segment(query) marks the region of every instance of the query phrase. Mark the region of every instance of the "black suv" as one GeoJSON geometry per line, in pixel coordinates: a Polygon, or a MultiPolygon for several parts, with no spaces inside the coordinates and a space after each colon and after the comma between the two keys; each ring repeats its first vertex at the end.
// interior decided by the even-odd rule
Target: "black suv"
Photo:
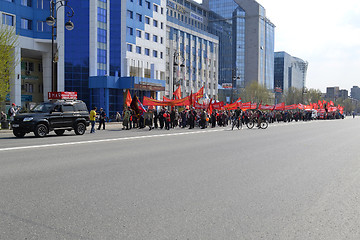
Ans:
{"type": "Polygon", "coordinates": [[[36,137],[45,137],[50,131],[54,130],[57,135],[63,135],[66,129],[69,131],[74,130],[77,135],[82,135],[86,132],[86,127],[89,126],[89,113],[86,105],[83,101],[77,100],[59,100],[55,102],[46,102],[36,106],[28,113],[21,113],[16,115],[11,123],[13,130],[13,134],[17,137],[23,137],[27,133],[34,132],[36,137]]]}

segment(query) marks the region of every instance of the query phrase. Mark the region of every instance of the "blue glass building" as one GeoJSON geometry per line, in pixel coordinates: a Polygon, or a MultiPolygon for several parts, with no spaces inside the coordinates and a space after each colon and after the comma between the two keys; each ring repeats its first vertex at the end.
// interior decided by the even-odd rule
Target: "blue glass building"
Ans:
{"type": "Polygon", "coordinates": [[[273,68],[274,58],[274,26],[265,15],[265,9],[254,0],[204,0],[204,5],[207,6],[212,13],[212,22],[210,30],[220,38],[220,57],[219,77],[220,83],[233,83],[235,88],[242,88],[254,81],[270,89],[274,88],[273,68]]]}
{"type": "Polygon", "coordinates": [[[132,95],[136,94],[141,100],[143,96],[156,98],[160,97],[159,93],[165,89],[165,29],[166,19],[164,11],[165,1],[161,0],[148,1],[144,0],[79,0],[71,2],[76,14],[73,20],[77,27],[72,31],[65,33],[65,90],[78,92],[78,97],[86,102],[90,106],[95,106],[104,108],[110,118],[123,110],[125,92],[129,89],[132,95]]]}

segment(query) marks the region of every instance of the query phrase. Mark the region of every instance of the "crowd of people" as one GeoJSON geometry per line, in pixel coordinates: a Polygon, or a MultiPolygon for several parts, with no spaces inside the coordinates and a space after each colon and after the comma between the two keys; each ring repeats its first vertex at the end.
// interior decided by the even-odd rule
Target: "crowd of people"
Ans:
{"type": "Polygon", "coordinates": [[[162,129],[169,130],[175,127],[192,129],[197,127],[201,129],[219,127],[225,127],[229,125],[233,119],[240,116],[243,124],[245,124],[251,120],[257,122],[261,119],[267,121],[268,123],[281,122],[304,121],[308,121],[321,118],[324,119],[344,118],[341,114],[337,112],[325,114],[327,116],[314,116],[312,111],[295,110],[283,111],[272,111],[250,110],[243,111],[239,108],[234,110],[214,110],[209,114],[206,109],[184,108],[176,108],[168,109],[163,107],[158,110],[154,109],[150,109],[146,112],[138,114],[132,109],[126,107],[121,116],[121,120],[119,115],[116,120],[123,122],[123,130],[138,129],[148,128],[149,130],[156,129],[162,129]]]}

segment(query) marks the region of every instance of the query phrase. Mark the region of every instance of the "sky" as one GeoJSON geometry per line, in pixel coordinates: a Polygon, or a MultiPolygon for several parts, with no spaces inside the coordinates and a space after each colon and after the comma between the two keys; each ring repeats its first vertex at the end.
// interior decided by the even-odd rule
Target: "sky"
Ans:
{"type": "Polygon", "coordinates": [[[265,8],[267,17],[276,26],[275,31],[275,51],[284,51],[309,63],[307,74],[306,85],[307,88],[314,88],[326,93],[326,87],[331,87],[338,86],[342,89],[347,89],[350,95],[350,89],[354,86],[360,86],[360,0],[346,0],[342,1],[334,0],[303,0],[299,1],[291,0],[256,0],[265,8]]]}

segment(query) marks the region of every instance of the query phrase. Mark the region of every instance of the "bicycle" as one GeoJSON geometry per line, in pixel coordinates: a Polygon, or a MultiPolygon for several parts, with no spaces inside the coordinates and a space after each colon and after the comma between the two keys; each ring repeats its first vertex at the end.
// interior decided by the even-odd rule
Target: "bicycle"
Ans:
{"type": "Polygon", "coordinates": [[[242,129],[242,123],[241,116],[234,118],[232,122],[232,130],[233,130],[235,126],[239,129],[238,130],[242,129]]]}
{"type": "Polygon", "coordinates": [[[268,127],[268,123],[266,119],[264,118],[262,118],[260,123],[259,125],[257,119],[250,119],[246,124],[246,126],[250,129],[252,129],[255,125],[256,124],[258,125],[256,126],[260,129],[266,129],[268,127]]]}

